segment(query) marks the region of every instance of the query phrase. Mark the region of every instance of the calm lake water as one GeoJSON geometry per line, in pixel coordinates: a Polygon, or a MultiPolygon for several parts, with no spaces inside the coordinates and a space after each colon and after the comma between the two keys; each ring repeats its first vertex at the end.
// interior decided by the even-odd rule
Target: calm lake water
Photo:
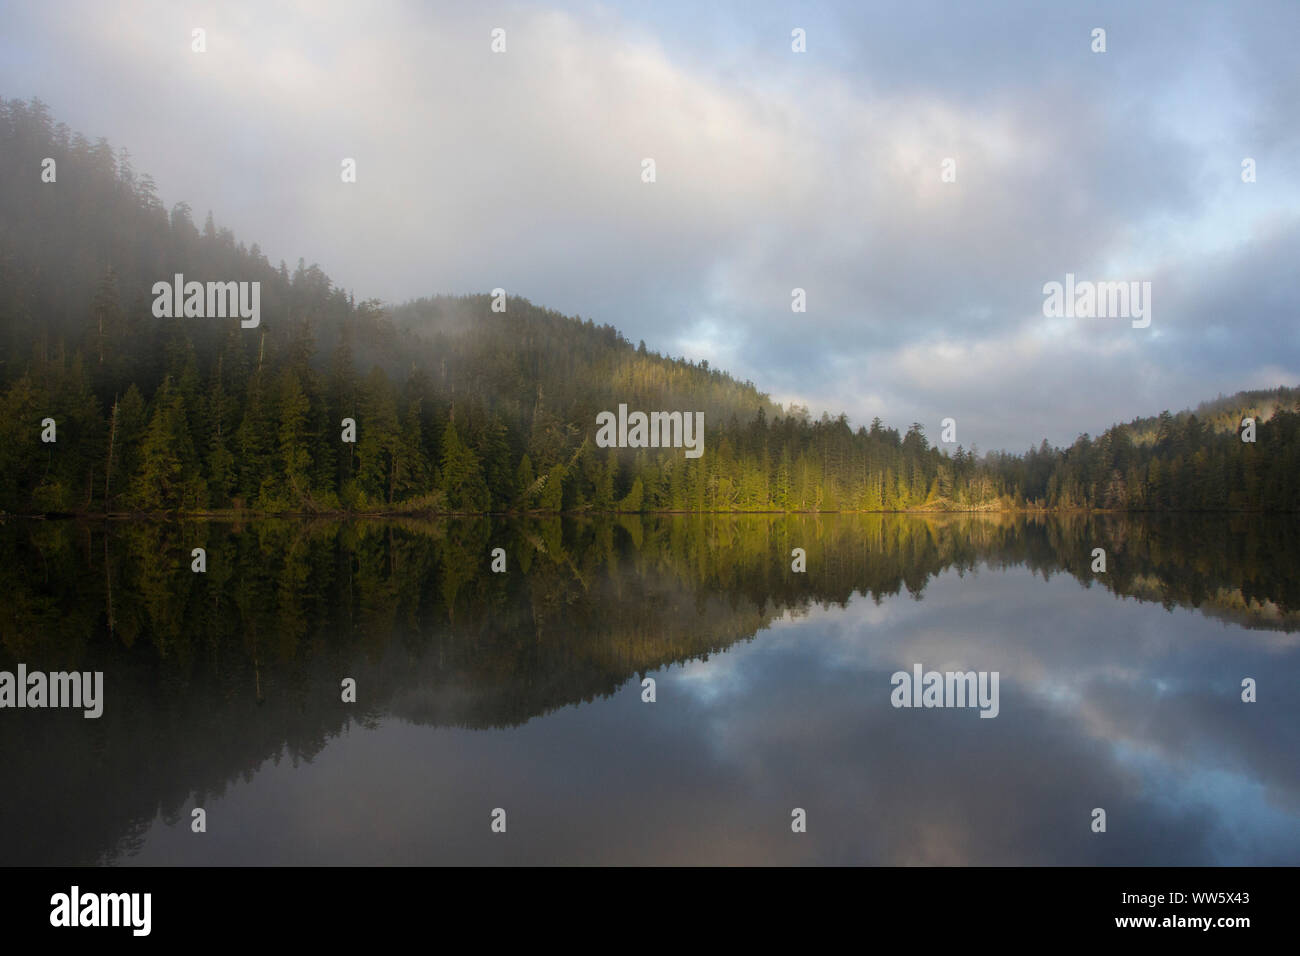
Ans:
{"type": "Polygon", "coordinates": [[[1300,525],[1292,518],[677,516],[584,519],[130,524],[10,521],[0,526],[0,669],[103,671],[105,712],[97,721],[68,710],[0,709],[0,864],[234,864],[1300,864],[1300,525]],[[999,673],[997,718],[970,707],[894,708],[891,674],[923,669],[999,673]],[[192,548],[206,548],[207,573],[190,571],[192,548]],[[807,572],[791,572],[791,549],[806,549],[807,572]],[[505,549],[507,572],[491,573],[492,548],[505,549]],[[1242,702],[1242,679],[1257,681],[1257,703],[1242,702]],[[193,808],[206,810],[206,833],[191,832],[193,808]],[[341,701],[343,679],[356,680],[357,703],[341,701]],[[1091,572],[1095,547],[1106,549],[1107,572],[1091,572]],[[794,807],[806,811],[806,833],[791,832],[794,807]],[[1093,808],[1106,810],[1106,833],[1092,832],[1093,808]],[[506,811],[506,833],[491,832],[494,808],[506,811]],[[642,678],[654,678],[656,702],[642,702],[642,678]]]}

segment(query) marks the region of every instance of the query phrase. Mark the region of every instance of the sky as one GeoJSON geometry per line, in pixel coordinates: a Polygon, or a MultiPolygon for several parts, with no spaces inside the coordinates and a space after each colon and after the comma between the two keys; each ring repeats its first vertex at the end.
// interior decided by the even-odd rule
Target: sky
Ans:
{"type": "Polygon", "coordinates": [[[136,170],[152,174],[165,204],[185,201],[276,261],[317,263],[341,287],[393,303],[424,295],[504,290],[550,308],[615,326],[631,341],[728,370],[781,401],[902,427],[920,421],[934,441],[949,416],[963,446],[1017,451],[1232,392],[1300,383],[1300,346],[1293,283],[1300,257],[1300,4],[1164,2],[603,3],[84,2],[0,3],[0,96],[43,99],[70,128],[129,150],[136,170]],[[1078,280],[1151,283],[1149,327],[1122,317],[1045,317],[1044,284],[1078,280]],[[341,181],[343,159],[356,160],[356,182],[341,181]],[[806,312],[792,311],[793,289],[805,290],[806,312]],[[194,29],[205,30],[206,51],[193,51],[194,29]],[[493,52],[493,30],[504,30],[505,52],[493,52]],[[1255,182],[1243,182],[1243,160],[1254,160],[1255,182]],[[643,159],[654,159],[654,182],[643,181],[643,159]],[[1095,52],[1094,29],[1105,29],[1105,52],[1095,52]]]}

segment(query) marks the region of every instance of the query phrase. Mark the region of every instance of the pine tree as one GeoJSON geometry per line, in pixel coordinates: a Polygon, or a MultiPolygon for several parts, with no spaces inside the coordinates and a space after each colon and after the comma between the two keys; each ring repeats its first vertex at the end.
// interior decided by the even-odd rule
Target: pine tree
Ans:
{"type": "Polygon", "coordinates": [[[441,466],[441,486],[447,497],[448,506],[454,511],[483,512],[489,507],[490,497],[477,456],[460,438],[454,422],[448,422],[443,437],[443,452],[441,466]]]}
{"type": "Polygon", "coordinates": [[[534,491],[535,478],[531,460],[528,454],[524,453],[516,473],[514,502],[520,507],[527,507],[529,499],[534,491]]]}
{"type": "Polygon", "coordinates": [[[296,372],[286,368],[280,379],[278,401],[279,424],[277,439],[280,470],[278,480],[291,507],[298,507],[311,501],[309,476],[312,462],[308,442],[307,428],[310,406],[296,372]]]}

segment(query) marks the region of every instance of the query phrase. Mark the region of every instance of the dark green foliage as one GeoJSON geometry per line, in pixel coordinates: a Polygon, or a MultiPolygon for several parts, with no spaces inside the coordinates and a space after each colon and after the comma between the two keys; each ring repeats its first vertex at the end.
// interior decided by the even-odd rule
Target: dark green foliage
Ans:
{"type": "Polygon", "coordinates": [[[1083,434],[1068,450],[1042,447],[1023,456],[991,455],[985,460],[1017,498],[1043,507],[1145,510],[1223,511],[1249,510],[1300,511],[1300,413],[1300,389],[1279,388],[1271,391],[1245,392],[1202,405],[1195,411],[1161,415],[1113,427],[1095,439],[1083,434]],[[1242,421],[1253,417],[1257,422],[1254,443],[1242,440],[1242,421]]]}

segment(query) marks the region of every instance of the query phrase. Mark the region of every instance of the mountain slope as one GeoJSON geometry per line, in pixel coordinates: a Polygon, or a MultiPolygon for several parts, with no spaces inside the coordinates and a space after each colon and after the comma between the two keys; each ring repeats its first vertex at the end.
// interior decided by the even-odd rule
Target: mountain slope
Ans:
{"type": "Polygon", "coordinates": [[[753,386],[707,366],[635,348],[612,327],[559,315],[520,298],[434,297],[390,308],[343,293],[316,265],[271,266],[256,244],[247,247],[209,217],[201,230],[184,202],[166,211],[150,179],[102,140],[92,144],[53,121],[42,103],[0,100],[0,512],[337,511],[811,510],[1004,509],[1016,507],[1298,510],[1300,437],[1292,390],[1238,396],[1202,406],[1210,426],[1193,413],[1136,420],[1060,451],[1044,446],[1023,456],[935,448],[917,424],[903,434],[878,422],[854,430],[843,416],[810,421],[804,409],[783,410],[753,386]],[[705,414],[704,456],[689,459],[680,448],[601,448],[595,443],[597,415],[620,407],[705,414]],[[179,274],[187,281],[258,283],[261,311],[249,328],[237,319],[156,315],[154,286],[179,274]],[[1227,428],[1256,403],[1261,409],[1256,444],[1243,443],[1227,428]],[[54,181],[42,181],[47,156],[58,164],[54,181]]]}

